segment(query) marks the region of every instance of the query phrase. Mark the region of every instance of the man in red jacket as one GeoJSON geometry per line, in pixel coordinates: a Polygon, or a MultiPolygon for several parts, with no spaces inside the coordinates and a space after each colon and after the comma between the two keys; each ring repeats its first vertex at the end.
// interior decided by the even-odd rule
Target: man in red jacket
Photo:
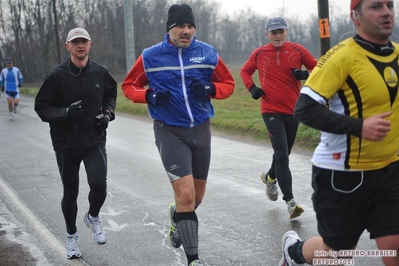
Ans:
{"type": "Polygon", "coordinates": [[[261,179],[266,185],[266,196],[272,201],[276,201],[278,198],[277,180],[283,195],[283,200],[286,201],[290,219],[300,216],[304,210],[294,198],[292,190],[292,176],[289,167],[289,155],[295,140],[299,122],[293,118],[293,113],[295,104],[298,97],[301,86],[300,80],[306,79],[309,75],[308,71],[313,69],[317,62],[307,49],[300,45],[292,42],[287,41],[287,32],[288,26],[284,19],[280,17],[274,17],[267,22],[265,34],[271,42],[258,48],[252,52],[249,58],[241,69],[240,74],[244,84],[255,100],[261,98],[261,113],[269,135],[274,152],[272,163],[270,169],[261,174],[261,179]],[[257,87],[253,81],[252,76],[257,69],[261,86],[257,87]],[[308,70],[301,70],[303,64],[308,70]]]}

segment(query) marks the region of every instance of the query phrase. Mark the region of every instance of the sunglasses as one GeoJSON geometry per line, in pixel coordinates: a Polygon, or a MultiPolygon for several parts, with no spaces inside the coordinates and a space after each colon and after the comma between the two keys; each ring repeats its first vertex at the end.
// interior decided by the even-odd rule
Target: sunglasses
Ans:
{"type": "Polygon", "coordinates": [[[86,43],[90,40],[84,39],[75,39],[71,41],[70,42],[74,44],[82,43],[86,43]]]}
{"type": "Polygon", "coordinates": [[[283,29],[279,29],[277,30],[273,30],[269,32],[273,35],[282,34],[286,31],[283,29]]]}

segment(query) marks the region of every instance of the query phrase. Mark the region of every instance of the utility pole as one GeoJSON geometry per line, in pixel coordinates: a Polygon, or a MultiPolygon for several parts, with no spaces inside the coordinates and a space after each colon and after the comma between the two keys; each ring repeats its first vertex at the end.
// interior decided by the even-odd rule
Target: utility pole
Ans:
{"type": "Polygon", "coordinates": [[[328,0],[318,0],[318,12],[319,18],[320,38],[320,51],[321,55],[324,55],[330,48],[330,35],[329,14],[329,5],[328,0]]]}
{"type": "Polygon", "coordinates": [[[126,71],[129,72],[134,63],[135,59],[135,52],[134,31],[133,9],[133,4],[134,0],[125,0],[124,3],[124,18],[125,38],[125,42],[126,64],[126,71]]]}
{"type": "Polygon", "coordinates": [[[57,55],[58,63],[61,63],[61,56],[59,40],[58,23],[56,7],[56,0],[53,0],[53,13],[54,19],[55,37],[56,41],[57,55]]]}

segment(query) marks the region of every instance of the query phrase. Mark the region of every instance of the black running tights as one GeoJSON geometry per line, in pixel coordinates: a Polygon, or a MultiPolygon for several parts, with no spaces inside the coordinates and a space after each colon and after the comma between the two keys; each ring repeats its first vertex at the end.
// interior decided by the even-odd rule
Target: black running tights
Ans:
{"type": "Polygon", "coordinates": [[[77,231],[76,222],[78,207],[77,202],[79,191],[79,173],[81,162],[83,161],[87,175],[87,179],[90,189],[88,197],[89,205],[89,214],[93,216],[98,216],[101,208],[105,201],[107,192],[107,178],[107,158],[105,146],[97,147],[84,154],[72,154],[56,152],[56,158],[63,186],[63,197],[61,202],[61,206],[65,221],[68,234],[73,234],[77,231]]]}

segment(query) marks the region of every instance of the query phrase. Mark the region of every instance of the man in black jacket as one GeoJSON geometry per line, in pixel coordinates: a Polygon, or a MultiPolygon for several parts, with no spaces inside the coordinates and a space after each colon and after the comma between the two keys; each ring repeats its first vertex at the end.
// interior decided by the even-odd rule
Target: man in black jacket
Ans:
{"type": "Polygon", "coordinates": [[[107,176],[106,131],[109,122],[115,118],[115,109],[118,85],[106,67],[88,58],[92,43],[89,33],[84,28],[76,28],[69,31],[66,42],[66,48],[70,53],[70,59],[52,69],[47,75],[35,99],[35,110],[41,119],[50,124],[50,133],[63,186],[63,197],[61,203],[62,210],[66,224],[67,236],[66,244],[67,248],[66,254],[68,259],[77,258],[82,256],[78,245],[79,240],[76,225],[77,209],[77,200],[79,189],[79,170],[82,160],[86,170],[88,183],[90,187],[89,198],[90,207],[83,219],[87,226],[91,229],[93,241],[100,245],[106,243],[106,236],[101,224],[99,213],[107,194],[106,188],[107,176]]]}

